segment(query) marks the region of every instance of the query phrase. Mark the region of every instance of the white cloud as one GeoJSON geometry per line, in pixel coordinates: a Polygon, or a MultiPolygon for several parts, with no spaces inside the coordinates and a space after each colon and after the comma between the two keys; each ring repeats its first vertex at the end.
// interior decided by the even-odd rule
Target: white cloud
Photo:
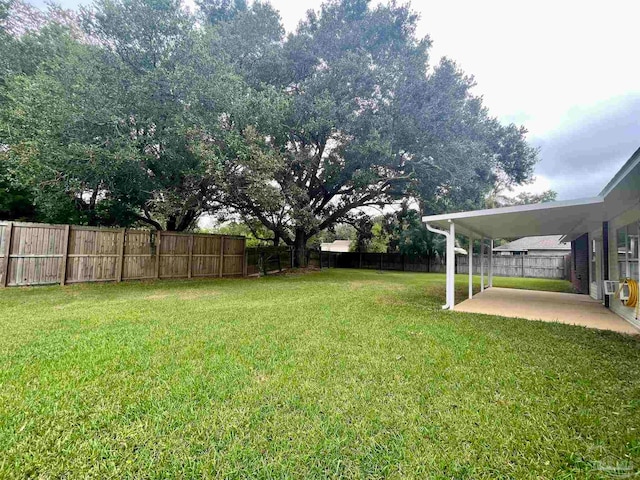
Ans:
{"type": "Polygon", "coordinates": [[[464,70],[475,75],[478,84],[477,92],[484,95],[486,103],[493,113],[504,119],[519,113],[525,113],[527,126],[533,134],[541,135],[562,123],[564,115],[573,107],[640,90],[640,64],[634,60],[637,56],[637,19],[640,14],[640,2],[620,1],[598,2],[566,0],[560,1],[543,0],[530,2],[495,1],[439,2],[422,1],[413,3],[415,9],[422,13],[419,31],[423,34],[429,33],[434,43],[432,52],[434,59],[446,55],[459,62],[464,70]]]}
{"type": "MultiPolygon", "coordinates": [[[[483,95],[492,113],[507,121],[523,119],[533,135],[540,135],[562,124],[564,115],[573,107],[587,103],[593,103],[631,92],[640,92],[640,64],[637,60],[637,19],[640,15],[640,1],[614,1],[543,0],[532,2],[505,0],[443,2],[439,0],[414,0],[411,7],[421,14],[418,33],[431,36],[433,43],[431,64],[443,56],[451,57],[467,72],[474,75],[478,83],[476,92],[483,95]]],[[[273,0],[272,4],[280,11],[287,31],[293,31],[307,9],[320,7],[320,1],[273,0]]]]}
{"type": "Polygon", "coordinates": [[[552,188],[552,183],[549,178],[542,175],[536,175],[533,180],[534,181],[529,184],[514,187],[512,191],[506,196],[514,197],[522,193],[526,192],[535,194],[539,194],[544,192],[552,188]]]}

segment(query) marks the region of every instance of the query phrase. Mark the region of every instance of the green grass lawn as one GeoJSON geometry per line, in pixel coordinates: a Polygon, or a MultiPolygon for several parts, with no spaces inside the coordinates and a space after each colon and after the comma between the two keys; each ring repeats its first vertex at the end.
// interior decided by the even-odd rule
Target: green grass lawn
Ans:
{"type": "MultiPolygon", "coordinates": [[[[332,270],[317,273],[246,280],[174,281],[0,290],[0,477],[85,478],[303,478],[308,477],[417,478],[611,478],[608,468],[640,469],[640,339],[573,326],[442,311],[444,275],[332,270]]],[[[568,290],[567,282],[496,279],[495,285],[568,290]]],[[[465,295],[466,276],[457,278],[459,299],[465,295]]]]}
{"type": "MultiPolygon", "coordinates": [[[[565,293],[575,293],[574,287],[567,281],[539,278],[500,277],[494,277],[493,284],[496,287],[521,289],[538,290],[565,293]]],[[[468,290],[468,276],[457,275],[457,285],[466,282],[468,290]]],[[[469,291],[465,289],[462,293],[462,299],[456,291],[457,301],[461,301],[467,298],[465,294],[469,291]]],[[[475,290],[479,290],[479,277],[474,279],[475,290]]]]}

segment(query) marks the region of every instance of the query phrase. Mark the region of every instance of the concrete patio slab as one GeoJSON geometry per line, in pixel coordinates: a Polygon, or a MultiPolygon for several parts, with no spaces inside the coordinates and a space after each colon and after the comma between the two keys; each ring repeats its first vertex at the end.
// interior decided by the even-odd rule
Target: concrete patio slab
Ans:
{"type": "Polygon", "coordinates": [[[515,318],[520,318],[579,325],[591,328],[616,331],[622,333],[639,335],[640,331],[632,325],[605,307],[598,301],[592,299],[587,295],[560,293],[492,287],[455,306],[455,311],[496,315],[515,318]]]}

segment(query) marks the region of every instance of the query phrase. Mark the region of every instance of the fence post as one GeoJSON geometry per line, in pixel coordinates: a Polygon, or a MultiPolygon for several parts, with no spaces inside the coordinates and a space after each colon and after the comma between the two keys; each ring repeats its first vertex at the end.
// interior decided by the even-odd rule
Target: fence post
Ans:
{"type": "Polygon", "coordinates": [[[248,273],[248,252],[246,246],[246,237],[243,242],[243,277],[247,277],[248,273]]]}
{"type": "MultiPolygon", "coordinates": [[[[321,270],[323,267],[323,262],[322,251],[320,248],[319,253],[319,266],[321,270]]],[[[330,263],[329,266],[330,268],[330,263]]]]}
{"type": "Polygon", "coordinates": [[[188,260],[187,271],[187,275],[189,279],[192,278],[192,264],[193,252],[194,236],[192,233],[189,237],[188,248],[188,260]]]}
{"type": "Polygon", "coordinates": [[[401,255],[402,270],[404,273],[405,269],[405,256],[406,255],[402,254],[401,255]]]}
{"type": "Polygon", "coordinates": [[[116,282],[121,282],[122,280],[124,265],[125,240],[126,234],[126,229],[122,229],[119,237],[118,254],[118,259],[116,277],[116,282]]]}
{"type": "Polygon", "coordinates": [[[224,236],[220,236],[220,246],[219,273],[219,277],[223,277],[224,267],[224,236]]]}
{"type": "Polygon", "coordinates": [[[158,230],[156,236],[156,253],[155,274],[155,278],[158,279],[160,278],[160,261],[161,239],[161,232],[162,231],[158,230]]]}
{"type": "Polygon", "coordinates": [[[525,257],[523,253],[521,253],[521,277],[525,277],[525,273],[524,258],[525,257]]]}
{"type": "Polygon", "coordinates": [[[9,269],[10,250],[11,246],[12,236],[13,222],[9,222],[5,228],[4,254],[3,263],[4,267],[3,272],[3,278],[0,283],[0,287],[6,287],[8,283],[9,269]]]}
{"type": "Polygon", "coordinates": [[[381,251],[380,256],[380,271],[384,270],[383,269],[383,254],[381,251]]]}
{"type": "Polygon", "coordinates": [[[64,287],[66,280],[66,274],[68,258],[69,241],[70,233],[70,226],[66,224],[64,230],[64,234],[63,255],[61,261],[59,277],[60,277],[60,285],[64,287]]]}

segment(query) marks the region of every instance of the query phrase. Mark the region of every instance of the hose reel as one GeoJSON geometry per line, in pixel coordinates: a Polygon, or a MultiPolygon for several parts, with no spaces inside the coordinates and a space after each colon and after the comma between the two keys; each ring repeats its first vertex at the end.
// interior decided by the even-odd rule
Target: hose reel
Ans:
{"type": "Polygon", "coordinates": [[[620,284],[618,290],[615,295],[615,297],[620,299],[623,304],[624,305],[631,308],[638,307],[639,303],[638,300],[638,282],[635,280],[629,278],[625,278],[620,284]]]}

